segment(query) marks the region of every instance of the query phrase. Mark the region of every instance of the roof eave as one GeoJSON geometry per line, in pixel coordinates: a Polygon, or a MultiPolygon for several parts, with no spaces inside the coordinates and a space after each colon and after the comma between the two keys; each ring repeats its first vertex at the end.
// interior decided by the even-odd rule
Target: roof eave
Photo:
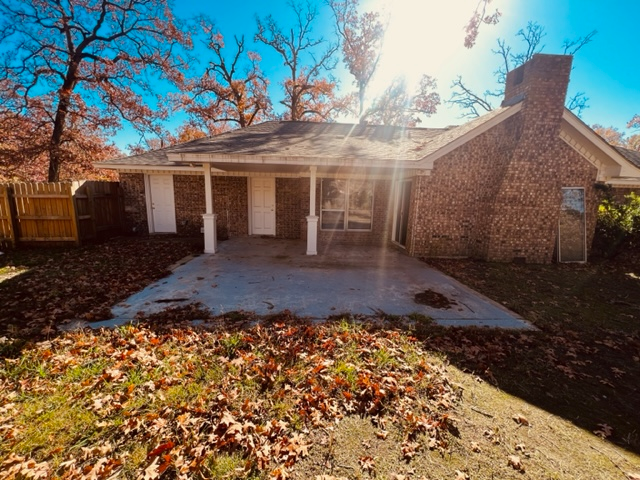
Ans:
{"type": "Polygon", "coordinates": [[[311,157],[297,156],[220,154],[216,153],[175,153],[169,155],[169,160],[173,162],[190,163],[204,163],[232,165],[238,164],[301,166],[358,167],[364,168],[368,167],[379,168],[415,168],[418,159],[394,158],[373,159],[369,158],[321,157],[315,156],[311,157]]]}
{"type": "Polygon", "coordinates": [[[201,172],[203,171],[202,166],[189,165],[161,164],[163,165],[145,164],[111,164],[106,162],[104,163],[94,164],[95,167],[101,169],[124,170],[155,170],[178,171],[196,171],[201,172]]]}
{"type": "Polygon", "coordinates": [[[638,177],[617,177],[611,178],[605,181],[605,184],[614,187],[627,187],[625,188],[634,187],[640,187],[640,176],[638,177]]]}
{"type": "MultiPolygon", "coordinates": [[[[582,135],[606,157],[619,166],[619,170],[615,176],[609,175],[610,178],[633,178],[640,177],[640,168],[634,165],[631,161],[626,158],[611,145],[604,140],[579,118],[569,110],[565,108],[563,115],[563,120],[565,121],[582,135]]],[[[569,143],[570,146],[574,146],[569,143]]]]}

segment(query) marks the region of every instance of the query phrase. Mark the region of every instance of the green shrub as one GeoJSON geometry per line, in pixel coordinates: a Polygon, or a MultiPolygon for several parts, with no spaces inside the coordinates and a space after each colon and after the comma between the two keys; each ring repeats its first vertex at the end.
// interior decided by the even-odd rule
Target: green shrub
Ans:
{"type": "Polygon", "coordinates": [[[632,248],[640,246],[640,196],[632,192],[626,196],[624,202],[620,202],[610,198],[604,199],[599,207],[594,244],[595,249],[605,256],[610,257],[615,255],[625,248],[632,248]]]}

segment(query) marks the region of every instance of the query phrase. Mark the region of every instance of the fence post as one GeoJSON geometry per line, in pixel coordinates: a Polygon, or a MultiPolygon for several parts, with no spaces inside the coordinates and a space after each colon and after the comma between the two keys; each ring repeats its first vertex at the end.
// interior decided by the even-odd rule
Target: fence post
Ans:
{"type": "Polygon", "coordinates": [[[12,211],[9,199],[10,193],[9,184],[0,186],[0,233],[2,233],[2,237],[0,237],[0,241],[9,243],[13,248],[16,245],[15,230],[13,223],[13,218],[12,211]]]}
{"type": "Polygon", "coordinates": [[[73,236],[75,239],[75,243],[77,246],[81,244],[79,224],[78,221],[78,216],[76,210],[76,206],[74,196],[75,191],[78,185],[78,182],[74,182],[69,185],[69,197],[70,213],[72,218],[71,222],[73,234],[73,236]]]}
{"type": "Polygon", "coordinates": [[[117,216],[118,226],[120,230],[120,233],[125,233],[125,209],[124,192],[121,186],[121,182],[113,183],[112,186],[112,191],[117,199],[116,208],[117,206],[117,216]]]}

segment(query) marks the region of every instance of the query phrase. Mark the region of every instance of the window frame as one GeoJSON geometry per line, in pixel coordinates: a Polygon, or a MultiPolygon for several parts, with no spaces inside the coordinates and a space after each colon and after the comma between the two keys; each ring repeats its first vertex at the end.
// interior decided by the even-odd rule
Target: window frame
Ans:
{"type": "Polygon", "coordinates": [[[375,181],[370,179],[338,178],[321,178],[320,191],[320,231],[343,232],[372,232],[373,230],[374,213],[375,205],[375,181]],[[349,228],[349,218],[351,187],[353,181],[371,182],[371,206],[370,210],[371,214],[371,219],[369,229],[356,228],[358,229],[349,228]],[[343,209],[339,209],[323,208],[323,183],[326,181],[335,181],[340,179],[346,183],[346,189],[344,193],[344,205],[343,209]],[[343,228],[323,228],[324,211],[331,212],[343,212],[343,228]]]}

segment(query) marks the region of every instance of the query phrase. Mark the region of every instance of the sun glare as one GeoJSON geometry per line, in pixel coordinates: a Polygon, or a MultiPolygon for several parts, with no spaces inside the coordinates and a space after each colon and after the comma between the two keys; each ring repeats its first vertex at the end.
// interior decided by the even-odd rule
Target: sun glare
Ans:
{"type": "Polygon", "coordinates": [[[410,83],[415,83],[424,72],[435,76],[445,62],[459,51],[465,50],[462,43],[465,21],[470,15],[463,15],[466,9],[461,4],[470,5],[468,0],[450,0],[446,2],[439,2],[435,8],[432,2],[410,2],[406,1],[392,2],[388,1],[382,8],[389,13],[389,25],[385,39],[378,78],[386,83],[398,75],[405,75],[410,83]]]}
{"type": "MultiPolygon", "coordinates": [[[[477,4],[476,0],[419,1],[405,0],[373,0],[362,4],[362,9],[379,11],[388,16],[389,22],[379,66],[368,93],[369,101],[381,93],[395,77],[404,76],[410,88],[416,86],[424,73],[438,79],[439,90],[443,90],[460,71],[459,63],[467,66],[475,60],[471,52],[464,47],[465,28],[477,4]]],[[[502,6],[495,0],[490,6],[491,11],[502,6]]]]}

